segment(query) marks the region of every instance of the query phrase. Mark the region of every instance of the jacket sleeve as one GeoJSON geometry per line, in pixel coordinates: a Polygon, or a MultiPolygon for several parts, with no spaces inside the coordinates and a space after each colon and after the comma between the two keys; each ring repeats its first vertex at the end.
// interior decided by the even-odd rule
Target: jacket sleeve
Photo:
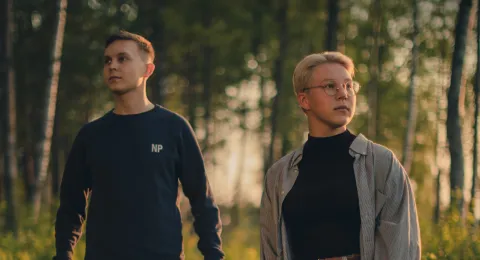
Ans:
{"type": "Polygon", "coordinates": [[[385,159],[390,162],[390,166],[388,170],[383,194],[377,192],[377,205],[381,200],[383,203],[377,225],[377,230],[375,240],[375,259],[402,260],[421,260],[421,240],[415,199],[413,190],[408,176],[403,167],[393,153],[389,151],[385,159]]]}
{"type": "Polygon", "coordinates": [[[272,200],[273,192],[272,194],[274,188],[272,183],[269,183],[269,179],[268,179],[271,174],[271,170],[270,168],[265,177],[263,191],[261,199],[260,212],[260,252],[261,260],[272,260],[277,259],[278,256],[276,252],[277,237],[276,236],[277,232],[276,227],[277,220],[276,222],[275,218],[277,214],[274,211],[272,200]]]}
{"type": "Polygon", "coordinates": [[[56,255],[53,259],[62,260],[71,260],[73,256],[73,251],[82,234],[82,226],[86,217],[86,210],[87,200],[91,190],[91,178],[85,161],[85,145],[86,139],[83,128],[78,134],[75,139],[68,157],[65,167],[60,188],[60,204],[56,215],[55,230],[56,255]]]}
{"type": "Polygon", "coordinates": [[[193,130],[186,120],[182,120],[179,151],[180,157],[179,178],[184,192],[190,203],[194,220],[194,229],[199,237],[198,246],[205,259],[217,260],[225,258],[222,249],[221,233],[222,227],[219,210],[215,202],[206,173],[202,155],[198,143],[195,138],[193,130]]]}

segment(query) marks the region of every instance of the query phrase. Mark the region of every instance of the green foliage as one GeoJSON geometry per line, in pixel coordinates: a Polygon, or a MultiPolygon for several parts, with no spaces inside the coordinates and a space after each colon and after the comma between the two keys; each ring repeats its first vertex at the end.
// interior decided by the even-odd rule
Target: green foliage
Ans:
{"type": "MultiPolygon", "coordinates": [[[[438,259],[453,260],[476,259],[480,251],[480,227],[475,225],[473,218],[469,215],[466,222],[462,223],[458,213],[446,213],[436,225],[432,220],[429,213],[425,212],[420,203],[420,223],[422,239],[422,259],[429,260],[438,259]]],[[[0,260],[51,260],[55,251],[54,228],[52,216],[44,213],[36,226],[25,219],[21,220],[22,225],[17,239],[13,238],[11,234],[3,234],[0,238],[0,260]]],[[[260,244],[258,216],[258,208],[249,207],[240,210],[240,223],[234,225],[228,221],[224,221],[225,226],[222,235],[223,247],[228,260],[254,260],[260,258],[259,246],[260,244]]],[[[189,219],[185,217],[183,227],[185,257],[189,260],[202,260],[203,258],[197,247],[198,238],[189,219]]],[[[85,249],[84,235],[75,248],[75,260],[83,260],[85,249]]],[[[231,216],[232,210],[224,207],[221,212],[224,220],[231,216]]]]}
{"type": "MultiPolygon", "coordinates": [[[[0,237],[0,259],[5,260],[51,260],[55,253],[54,222],[50,214],[44,213],[37,224],[29,223],[28,219],[22,219],[18,237],[14,238],[11,234],[3,234],[0,237]]],[[[257,215],[258,217],[258,209],[252,208],[241,217],[242,221],[236,227],[225,226],[222,236],[223,242],[223,248],[229,260],[255,260],[260,258],[259,246],[260,242],[257,215]]],[[[187,260],[199,260],[204,259],[197,248],[198,236],[194,233],[192,223],[185,218],[183,226],[184,242],[184,251],[187,260]]],[[[83,235],[76,247],[74,253],[74,260],[83,260],[85,251],[85,236],[83,235]]],[[[228,215],[228,209],[225,209],[225,215],[228,215]]],[[[4,215],[2,210],[0,216],[4,215]]]]}
{"type": "MultiPolygon", "coordinates": [[[[20,218],[21,226],[19,230],[18,237],[14,238],[12,234],[3,234],[0,237],[0,259],[10,260],[51,260],[54,255],[55,247],[54,226],[52,218],[47,212],[43,212],[37,224],[32,223],[28,218],[24,217],[20,218]]],[[[83,259],[85,245],[83,240],[81,240],[78,245],[75,254],[75,259],[83,259]]]]}
{"type": "Polygon", "coordinates": [[[433,223],[430,219],[420,219],[420,226],[422,233],[422,245],[423,259],[477,259],[480,252],[480,239],[479,241],[480,228],[471,215],[468,216],[466,222],[463,224],[461,218],[457,212],[450,212],[441,217],[438,224],[433,223]]]}

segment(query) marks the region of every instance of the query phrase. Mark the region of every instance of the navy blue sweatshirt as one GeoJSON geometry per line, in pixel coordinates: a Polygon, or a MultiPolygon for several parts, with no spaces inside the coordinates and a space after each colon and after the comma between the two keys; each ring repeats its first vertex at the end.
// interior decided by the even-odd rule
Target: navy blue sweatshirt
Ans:
{"type": "Polygon", "coordinates": [[[157,259],[174,260],[183,259],[183,249],[181,216],[178,207],[179,181],[186,196],[190,202],[194,219],[194,228],[199,237],[198,247],[206,259],[223,259],[224,255],[221,248],[221,224],[218,208],[215,204],[205,171],[202,155],[192,129],[186,120],[177,114],[159,106],[151,110],[136,115],[117,115],[111,111],[102,117],[85,125],[79,132],[75,140],[67,161],[61,185],[60,196],[60,205],[56,216],[55,231],[57,260],[72,259],[73,250],[81,235],[82,226],[86,218],[86,208],[88,198],[88,218],[86,226],[86,260],[109,259],[157,259]]]}

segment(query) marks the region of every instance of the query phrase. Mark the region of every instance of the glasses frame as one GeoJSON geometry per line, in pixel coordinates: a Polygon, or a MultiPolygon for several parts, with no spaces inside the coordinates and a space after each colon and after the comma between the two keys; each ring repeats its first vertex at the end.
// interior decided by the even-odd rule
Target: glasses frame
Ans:
{"type": "MultiPolygon", "coordinates": [[[[340,85],[345,89],[346,89],[349,96],[356,96],[356,95],[359,91],[361,86],[360,85],[357,81],[350,81],[342,84],[340,85]],[[353,84],[352,91],[348,91],[350,90],[346,88],[346,86],[348,83],[352,83],[353,84]]],[[[329,83],[323,85],[308,87],[302,89],[302,92],[306,92],[308,90],[318,88],[322,88],[327,95],[330,96],[335,96],[337,95],[340,88],[339,88],[337,83],[335,83],[336,87],[333,94],[327,90],[327,87],[333,82],[329,82],[329,83]]]]}

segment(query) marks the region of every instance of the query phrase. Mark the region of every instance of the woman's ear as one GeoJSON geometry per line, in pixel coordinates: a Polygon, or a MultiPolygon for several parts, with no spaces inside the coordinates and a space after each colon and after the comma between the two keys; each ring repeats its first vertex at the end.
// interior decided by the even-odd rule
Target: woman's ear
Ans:
{"type": "Polygon", "coordinates": [[[297,94],[297,100],[300,107],[305,111],[306,111],[310,110],[310,106],[309,101],[305,92],[300,92],[302,93],[297,94]]]}

